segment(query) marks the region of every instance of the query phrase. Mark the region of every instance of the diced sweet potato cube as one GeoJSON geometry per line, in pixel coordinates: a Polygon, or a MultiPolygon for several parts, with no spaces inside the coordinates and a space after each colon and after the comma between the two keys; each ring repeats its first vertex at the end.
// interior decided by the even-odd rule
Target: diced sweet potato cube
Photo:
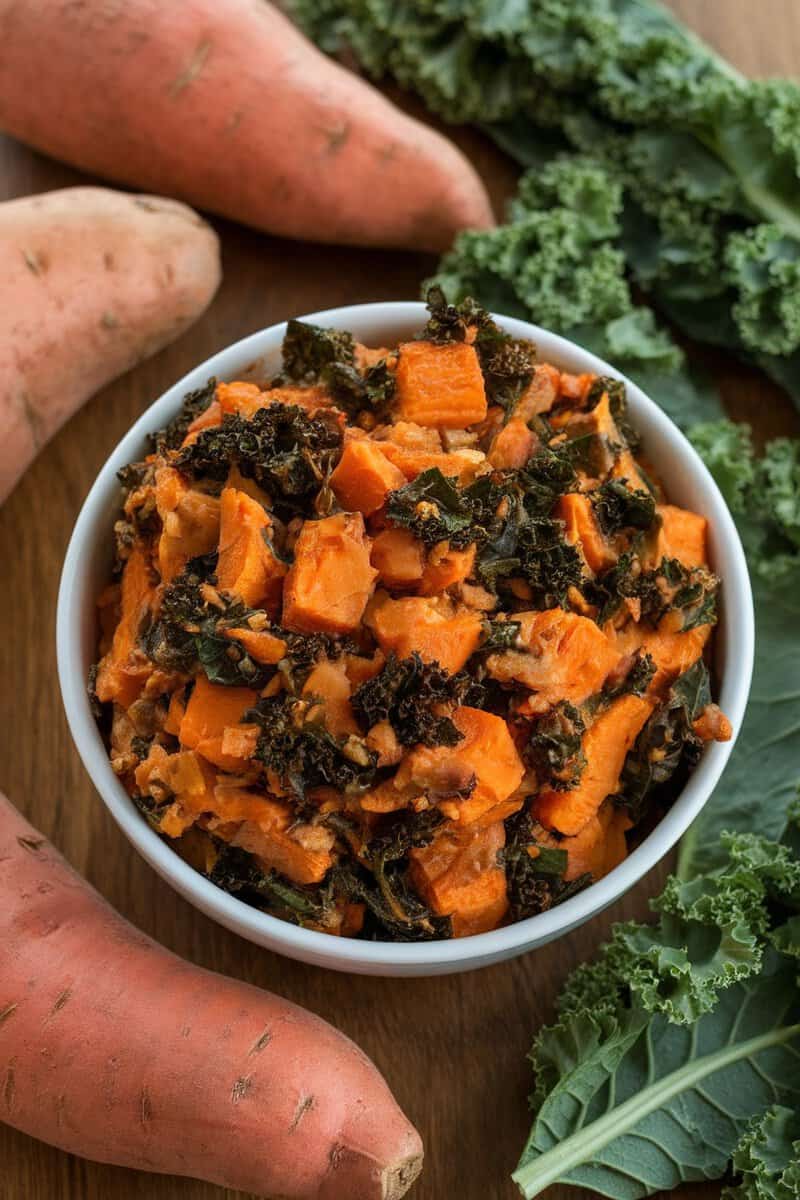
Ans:
{"type": "Polygon", "coordinates": [[[225,635],[229,640],[238,641],[253,660],[264,665],[275,665],[285,657],[287,651],[286,642],[265,630],[257,631],[247,628],[230,628],[225,631],[225,635]]]}
{"type": "Polygon", "coordinates": [[[112,701],[127,708],[138,698],[152,669],[152,665],[137,645],[140,628],[154,606],[155,595],[149,560],[141,545],[136,543],[124,566],[120,594],[120,616],[113,635],[110,648],[100,661],[95,686],[96,694],[101,702],[112,701]]]}
{"type": "Polygon", "coordinates": [[[382,507],[389,492],[404,486],[407,480],[401,470],[386,458],[376,443],[365,438],[350,441],[345,445],[341,458],[330,478],[330,485],[342,508],[349,511],[357,511],[369,516],[382,507]]]}
{"type": "Polygon", "coordinates": [[[518,418],[513,418],[495,435],[488,453],[489,462],[496,470],[518,470],[526,464],[535,446],[536,438],[525,422],[518,418]]]}
{"type": "Polygon", "coordinates": [[[372,591],[377,573],[370,563],[370,541],[365,535],[363,517],[358,514],[339,514],[317,521],[307,520],[303,526],[295,547],[295,560],[287,576],[284,589],[283,624],[288,629],[303,632],[351,633],[357,629],[372,591]]]}
{"type": "Polygon", "coordinates": [[[627,852],[626,831],[632,827],[632,822],[624,810],[616,808],[611,802],[605,802],[595,816],[591,817],[581,831],[574,836],[558,839],[552,836],[542,839],[544,843],[565,851],[567,855],[567,866],[563,877],[566,882],[571,882],[588,872],[596,882],[625,859],[627,852]]]}
{"type": "Polygon", "coordinates": [[[426,596],[436,595],[468,579],[473,570],[477,548],[472,544],[464,549],[452,549],[445,543],[440,547],[435,545],[429,553],[423,573],[419,590],[421,595],[426,596]]]}
{"type": "Polygon", "coordinates": [[[589,391],[597,376],[593,373],[583,373],[576,375],[561,371],[560,380],[560,398],[580,405],[586,401],[589,391]]]}
{"type": "Polygon", "coordinates": [[[434,797],[445,796],[437,802],[442,812],[452,820],[468,825],[509,798],[517,789],[524,775],[524,767],[505,721],[496,715],[470,707],[458,707],[452,718],[463,739],[454,746],[416,747],[403,759],[396,776],[398,786],[413,785],[434,797]],[[462,787],[469,795],[452,799],[445,797],[449,787],[454,791],[462,787]]]}
{"type": "Polygon", "coordinates": [[[592,504],[588,496],[582,493],[569,493],[560,497],[555,509],[555,516],[564,522],[566,540],[579,548],[587,565],[591,571],[598,574],[612,567],[617,559],[617,555],[607,540],[599,524],[592,504]]]}
{"type": "Polygon", "coordinates": [[[659,563],[664,557],[677,559],[687,567],[693,567],[707,565],[707,541],[708,521],[704,516],[669,504],[658,505],[657,512],[661,519],[653,559],[654,564],[659,563]]]}
{"type": "Polygon", "coordinates": [[[425,563],[424,545],[408,530],[399,528],[387,528],[378,532],[373,541],[371,555],[371,563],[377,571],[380,582],[389,588],[398,590],[415,589],[422,580],[425,563]]]}
{"type": "Polygon", "coordinates": [[[309,827],[298,827],[293,810],[287,805],[273,798],[254,794],[258,804],[258,815],[241,826],[232,839],[232,843],[253,854],[266,870],[275,870],[297,884],[312,884],[321,882],[335,859],[331,849],[333,837],[324,829],[313,830],[309,827]]]}
{"type": "Polygon", "coordinates": [[[512,417],[526,423],[534,416],[549,412],[559,396],[561,383],[560,371],[552,365],[544,363],[536,366],[530,383],[514,406],[512,417]]]}
{"type": "Polygon", "coordinates": [[[586,764],[579,786],[569,791],[541,791],[535,801],[534,810],[539,822],[570,837],[578,834],[598,811],[604,800],[617,791],[625,758],[655,706],[655,700],[626,694],[614,701],[596,718],[583,737],[583,748],[586,764]]]}
{"type": "Polygon", "coordinates": [[[219,556],[217,571],[217,585],[219,589],[235,595],[249,607],[266,609],[272,616],[278,615],[281,605],[283,584],[288,568],[276,555],[267,540],[272,523],[270,517],[261,505],[243,492],[232,488],[224,488],[221,495],[220,512],[219,556]]]}
{"type": "Polygon", "coordinates": [[[600,690],[607,677],[622,657],[619,647],[589,618],[557,608],[538,612],[513,613],[512,619],[520,624],[518,643],[522,647],[489,655],[486,668],[493,677],[504,683],[515,682],[524,684],[535,694],[526,702],[530,714],[544,711],[562,699],[578,705],[600,690]]]}
{"type": "Polygon", "coordinates": [[[330,732],[336,736],[346,735],[358,732],[358,725],[355,719],[350,702],[351,692],[351,685],[341,661],[331,662],[324,659],[317,663],[310,673],[303,687],[303,696],[316,697],[323,703],[325,724],[330,732]]]}
{"type": "Polygon", "coordinates": [[[163,526],[158,545],[158,564],[162,581],[168,583],[184,569],[189,559],[209,553],[216,548],[220,530],[220,502],[218,498],[193,489],[176,469],[164,467],[156,471],[156,507],[163,526]]]}
{"type": "Polygon", "coordinates": [[[412,884],[432,910],[439,915],[451,915],[454,937],[460,937],[480,933],[495,928],[505,916],[508,906],[505,871],[498,863],[498,853],[505,845],[505,831],[502,821],[486,827],[460,826],[449,824],[441,829],[428,846],[412,850],[409,855],[412,884]]]}
{"type": "Polygon", "coordinates": [[[475,348],[465,342],[437,345],[422,340],[401,344],[396,372],[396,400],[398,413],[401,419],[430,427],[460,429],[483,420],[488,410],[483,377],[475,348]]]}
{"type": "Polygon", "coordinates": [[[236,414],[248,419],[252,417],[256,411],[266,406],[267,402],[261,389],[255,383],[243,381],[234,381],[229,383],[223,382],[218,383],[215,390],[215,399],[219,406],[222,413],[228,415],[236,414]]]}
{"type": "Polygon", "coordinates": [[[178,736],[181,722],[185,711],[184,694],[184,689],[180,688],[171,694],[170,700],[166,717],[164,721],[164,731],[176,737],[178,736]]]}
{"type": "Polygon", "coordinates": [[[287,386],[268,389],[263,394],[265,402],[269,404],[276,403],[300,407],[312,414],[321,408],[330,408],[333,404],[333,400],[329,392],[321,384],[308,387],[287,386]]]}
{"type": "Polygon", "coordinates": [[[623,654],[631,654],[640,649],[653,658],[657,669],[649,689],[652,694],[663,694],[676,679],[693,665],[702,655],[712,632],[712,625],[705,624],[683,632],[664,628],[665,620],[656,630],[644,625],[629,624],[617,633],[617,645],[623,654]]]}
{"type": "Polygon", "coordinates": [[[248,688],[230,687],[210,683],[204,675],[199,675],[180,724],[179,739],[182,746],[195,750],[205,758],[226,771],[234,772],[246,769],[248,761],[223,753],[223,737],[226,727],[239,725],[245,711],[253,706],[258,698],[256,692],[248,688]]]}
{"type": "Polygon", "coordinates": [[[480,614],[472,610],[457,607],[443,598],[407,597],[392,599],[385,593],[377,593],[365,615],[365,622],[372,630],[384,653],[394,652],[400,658],[410,657],[415,650],[426,662],[437,662],[450,673],[458,672],[478,646],[482,631],[482,622],[480,614]]]}

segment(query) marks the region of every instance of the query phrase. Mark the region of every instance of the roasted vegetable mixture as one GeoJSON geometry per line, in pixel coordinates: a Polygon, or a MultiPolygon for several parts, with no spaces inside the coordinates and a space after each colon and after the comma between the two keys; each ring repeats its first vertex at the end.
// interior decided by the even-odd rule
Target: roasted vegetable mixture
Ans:
{"type": "Polygon", "coordinates": [[[471,300],[453,308],[436,289],[429,296],[430,319],[417,337],[393,348],[366,348],[345,332],[289,321],[280,374],[267,384],[214,382],[187,396],[180,416],[153,437],[149,456],[120,472],[125,504],[116,526],[118,577],[100,596],[100,648],[90,684],[114,768],[148,821],[215,884],[272,914],[334,934],[398,941],[469,935],[536,914],[604,875],[625,857],[629,838],[650,827],[674,798],[708,740],[730,738],[730,724],[713,702],[704,656],[715,621],[719,582],[707,567],[706,518],[669,504],[627,418],[624,385],[615,379],[571,374],[537,360],[534,345],[510,338],[471,300]]]}

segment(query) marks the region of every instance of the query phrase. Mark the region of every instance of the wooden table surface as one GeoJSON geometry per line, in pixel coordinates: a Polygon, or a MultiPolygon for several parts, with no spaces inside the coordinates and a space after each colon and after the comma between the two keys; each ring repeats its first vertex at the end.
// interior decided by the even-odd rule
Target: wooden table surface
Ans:
{"type": "MultiPolygon", "coordinates": [[[[291,962],[240,940],[202,916],[161,882],[125,840],[89,783],[67,731],[56,679],[54,633],[56,594],[62,558],[78,509],[98,469],[116,442],[147,405],[193,365],[241,336],[292,315],[354,302],[414,297],[434,261],[422,255],[328,248],[279,241],[219,221],[226,279],[208,313],[179,341],[98,394],[55,438],[0,512],[0,559],[6,579],[0,602],[0,698],[0,787],[119,911],[158,941],[196,963],[280,992],[338,1025],[369,1053],[388,1077],[400,1102],[422,1131],[427,1148],[426,1171],[412,1193],[414,1200],[511,1200],[517,1193],[509,1178],[527,1132],[526,1098],[531,1082],[525,1058],[534,1030],[551,1017],[553,999],[567,972],[593,952],[615,919],[646,917],[648,898],[659,890],[668,865],[656,869],[612,909],[562,940],[523,958],[475,973],[427,980],[385,980],[345,976],[291,962]]],[[[79,1161],[0,1125],[0,1200],[221,1200],[234,1194],[196,1181],[156,1177],[79,1161]]],[[[800,5],[788,0],[675,0],[672,6],[741,68],[756,75],[800,73],[800,5]]],[[[760,432],[772,434],[799,427],[787,400],[760,378],[718,355],[711,359],[732,412],[753,418],[760,432]]],[[[83,182],[79,174],[0,137],[0,199],[83,182]]],[[[458,138],[491,178],[498,203],[509,192],[515,174],[497,153],[470,133],[458,138]]],[[[720,1188],[711,1185],[679,1190],[675,1196],[712,1200],[720,1188]]],[[[579,1193],[554,1187],[551,1200],[579,1193]]]]}

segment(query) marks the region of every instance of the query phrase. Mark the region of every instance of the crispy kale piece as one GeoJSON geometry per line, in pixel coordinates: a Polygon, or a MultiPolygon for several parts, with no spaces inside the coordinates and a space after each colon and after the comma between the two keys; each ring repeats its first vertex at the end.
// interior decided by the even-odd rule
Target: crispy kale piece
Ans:
{"type": "Polygon", "coordinates": [[[649,804],[665,792],[656,790],[673,780],[670,794],[675,794],[674,781],[679,772],[683,778],[697,762],[703,749],[703,742],[693,729],[693,723],[711,700],[709,676],[705,662],[701,659],[675,681],[665,702],[654,712],[640,733],[634,746],[626,758],[621,777],[620,789],[617,801],[629,811],[635,823],[641,819],[649,804]]]}
{"type": "Polygon", "coordinates": [[[243,720],[258,725],[260,732],[254,757],[276,776],[280,784],[302,800],[310,788],[327,785],[345,793],[355,793],[365,790],[374,780],[376,769],[376,757],[359,738],[335,737],[326,727],[323,714],[313,697],[298,698],[284,694],[262,699],[244,715],[243,720]]]}
{"type": "Polygon", "coordinates": [[[190,424],[207,408],[214,398],[217,380],[211,377],[204,386],[188,393],[184,397],[180,411],[169,423],[166,427],[149,435],[149,440],[154,453],[162,455],[168,451],[178,449],[186,436],[190,424]]]}
{"type": "Polygon", "coordinates": [[[210,682],[230,686],[261,687],[274,671],[252,659],[239,643],[226,637],[225,630],[245,626],[253,611],[240,601],[218,594],[214,588],[217,555],[213,553],[189,561],[185,569],[164,590],[159,610],[155,618],[140,634],[140,645],[149,658],[164,670],[191,673],[199,667],[205,672],[210,682]]]}
{"type": "Polygon", "coordinates": [[[237,414],[228,417],[221,426],[203,430],[194,443],[180,451],[175,464],[181,471],[195,478],[204,478],[222,482],[232,466],[236,465],[244,477],[251,478],[271,496],[278,514],[312,513],[314,500],[330,474],[341,452],[342,434],[334,415],[323,411],[311,417],[301,408],[293,405],[273,404],[256,412],[251,418],[245,419],[237,414]]]}
{"type": "Polygon", "coordinates": [[[570,443],[556,449],[543,444],[514,477],[515,482],[522,492],[526,512],[534,516],[549,514],[555,501],[560,495],[576,489],[577,483],[570,443]]]}
{"type": "Polygon", "coordinates": [[[480,354],[481,364],[487,396],[490,404],[500,405],[504,410],[509,411],[525,390],[532,380],[536,361],[536,348],[532,342],[510,338],[492,350],[486,349],[480,354]]]}
{"type": "Polygon", "coordinates": [[[583,589],[586,599],[597,608],[596,621],[602,625],[614,614],[624,600],[636,600],[640,606],[641,619],[656,627],[669,611],[682,612],[681,630],[686,631],[706,623],[715,624],[717,617],[716,604],[720,581],[704,567],[687,567],[678,560],[664,557],[658,567],[644,571],[635,552],[631,550],[621,555],[614,567],[593,580],[584,580],[583,589]]]}
{"type": "Polygon", "coordinates": [[[276,384],[291,382],[298,384],[314,384],[324,379],[326,371],[334,365],[355,366],[355,344],[352,334],[346,331],[321,327],[294,319],[288,321],[282,345],[282,374],[275,380],[276,384]]]}
{"type": "Polygon", "coordinates": [[[208,874],[210,881],[225,891],[256,907],[261,908],[295,924],[306,924],[309,920],[323,925],[332,902],[332,892],[329,886],[306,887],[293,883],[274,870],[264,871],[249,852],[216,839],[212,839],[217,851],[216,861],[208,874]]]}
{"type": "Polygon", "coordinates": [[[419,813],[404,812],[391,817],[363,847],[360,864],[349,862],[340,864],[333,872],[334,887],[350,900],[364,903],[367,909],[365,936],[381,940],[410,941],[428,940],[452,936],[451,918],[436,915],[421,899],[410,882],[407,861],[409,850],[429,845],[443,819],[441,813],[435,807],[419,813]]]}
{"type": "Polygon", "coordinates": [[[473,512],[466,493],[459,490],[452,480],[444,476],[438,468],[432,468],[423,472],[413,481],[390,493],[387,502],[387,516],[389,520],[408,529],[428,547],[443,541],[449,541],[453,548],[465,547],[474,540],[473,512]]]}
{"type": "Polygon", "coordinates": [[[603,703],[608,703],[624,695],[644,696],[656,672],[656,665],[651,655],[640,651],[636,656],[626,674],[620,679],[605,687],[599,699],[603,703]]]}
{"type": "Polygon", "coordinates": [[[534,604],[543,609],[565,604],[569,587],[580,585],[582,578],[582,568],[580,555],[576,547],[565,539],[563,522],[545,517],[527,519],[520,527],[517,548],[520,564],[519,572],[532,589],[534,604]]]}
{"type": "Polygon", "coordinates": [[[627,530],[648,531],[656,522],[656,507],[654,497],[647,491],[627,487],[627,480],[612,478],[603,483],[591,496],[597,518],[602,529],[608,536],[627,530]]]}
{"type": "Polygon", "coordinates": [[[480,653],[498,652],[503,650],[516,648],[517,640],[520,629],[519,621],[509,620],[487,620],[483,639],[479,648],[480,653]]]}
{"type": "Polygon", "coordinates": [[[535,722],[523,751],[524,760],[536,773],[539,784],[558,790],[570,790],[579,784],[586,765],[586,759],[582,746],[582,737],[586,727],[580,711],[567,701],[561,701],[535,722]]]}
{"type": "Polygon", "coordinates": [[[455,746],[463,738],[446,710],[461,704],[474,704],[480,697],[481,687],[465,671],[450,675],[436,664],[424,662],[415,651],[409,658],[399,659],[391,655],[383,668],[376,676],[360,685],[352,697],[353,710],[367,728],[383,721],[389,721],[401,745],[455,746]]]}
{"type": "Polygon", "coordinates": [[[567,884],[562,877],[567,865],[567,851],[538,844],[537,839],[543,832],[524,808],[505,821],[506,843],[498,858],[506,871],[509,905],[509,916],[513,921],[521,920],[547,910],[580,891],[591,882],[591,876],[586,874],[567,884]],[[533,856],[528,852],[532,848],[538,852],[533,856]]]}

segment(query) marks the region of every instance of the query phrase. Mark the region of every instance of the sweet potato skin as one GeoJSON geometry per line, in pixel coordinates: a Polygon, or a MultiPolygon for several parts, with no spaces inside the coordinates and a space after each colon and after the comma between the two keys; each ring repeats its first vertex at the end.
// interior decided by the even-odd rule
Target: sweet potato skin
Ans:
{"type": "Polygon", "coordinates": [[[317,1017],[276,996],[185,963],[130,926],[86,884],[0,794],[0,853],[4,919],[0,954],[0,1116],[13,1127],[81,1156],[143,1170],[201,1178],[230,1189],[291,1200],[382,1200],[403,1195],[421,1168],[422,1144],[373,1065],[353,1043],[317,1017]]]}
{"type": "Polygon", "coordinates": [[[400,112],[378,91],[322,54],[271,4],[249,0],[172,0],[134,0],[114,5],[95,0],[76,5],[57,0],[0,0],[0,126],[37,149],[106,178],[175,195],[212,211],[278,235],[320,241],[444,250],[460,228],[490,226],[493,217],[484,187],[465,157],[444,137],[400,112]]]}
{"type": "MultiPolygon", "coordinates": [[[[207,223],[183,204],[153,196],[135,196],[82,186],[0,204],[0,307],[4,314],[0,353],[0,410],[4,435],[4,451],[0,464],[0,503],[7,496],[28,464],[58,429],[96,390],[179,336],[207,307],[221,281],[218,239],[207,223]]],[[[8,6],[0,2],[0,19],[8,6]]]]}

